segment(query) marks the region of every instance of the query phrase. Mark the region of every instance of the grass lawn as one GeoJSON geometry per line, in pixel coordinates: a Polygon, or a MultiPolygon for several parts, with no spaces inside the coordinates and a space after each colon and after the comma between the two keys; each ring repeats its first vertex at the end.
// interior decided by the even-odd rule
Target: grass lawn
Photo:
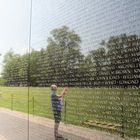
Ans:
{"type": "MultiPolygon", "coordinates": [[[[86,119],[87,116],[92,117],[92,114],[88,115],[88,113],[87,111],[92,109],[93,104],[92,95],[92,90],[88,89],[82,89],[82,90],[78,88],[71,88],[68,93],[65,99],[66,103],[66,107],[64,104],[63,109],[63,111],[62,118],[69,122],[78,123],[82,120],[80,119],[86,119]]],[[[28,88],[26,87],[0,87],[0,93],[1,97],[0,106],[13,109],[14,110],[26,112],[28,112],[28,88]]],[[[52,115],[50,99],[50,88],[46,88],[30,87],[29,90],[29,110],[31,114],[33,114],[46,117],[52,118],[53,115],[52,115]],[[34,109],[33,107],[34,105],[34,109]]],[[[61,93],[62,89],[60,87],[58,90],[58,93],[61,93]]]]}

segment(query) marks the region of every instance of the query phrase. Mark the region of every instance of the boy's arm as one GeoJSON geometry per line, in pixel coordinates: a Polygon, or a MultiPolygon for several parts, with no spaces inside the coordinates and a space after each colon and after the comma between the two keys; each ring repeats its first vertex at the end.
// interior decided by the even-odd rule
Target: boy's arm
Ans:
{"type": "Polygon", "coordinates": [[[62,94],[57,97],[59,98],[63,98],[65,96],[66,92],[68,89],[69,88],[64,88],[62,92],[60,93],[62,94]]]}

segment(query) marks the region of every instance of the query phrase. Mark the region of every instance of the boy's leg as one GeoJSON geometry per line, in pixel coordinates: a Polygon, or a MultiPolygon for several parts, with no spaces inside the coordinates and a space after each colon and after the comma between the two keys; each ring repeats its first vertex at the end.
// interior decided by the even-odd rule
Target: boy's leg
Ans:
{"type": "Polygon", "coordinates": [[[58,131],[59,126],[61,119],[61,112],[57,111],[54,113],[55,124],[54,125],[54,134],[55,138],[59,136],[58,131]]]}
{"type": "Polygon", "coordinates": [[[58,133],[59,123],[56,123],[55,121],[54,130],[54,135],[56,139],[58,135],[58,133]]]}
{"type": "Polygon", "coordinates": [[[61,111],[59,111],[55,113],[55,120],[54,133],[55,137],[61,137],[63,136],[59,135],[58,131],[60,122],[61,120],[61,111]]]}

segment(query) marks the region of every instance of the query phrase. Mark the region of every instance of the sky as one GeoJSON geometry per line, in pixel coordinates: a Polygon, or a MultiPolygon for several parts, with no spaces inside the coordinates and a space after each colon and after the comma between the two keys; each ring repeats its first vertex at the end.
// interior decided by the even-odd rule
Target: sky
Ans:
{"type": "Polygon", "coordinates": [[[34,48],[45,47],[47,44],[47,39],[51,30],[55,28],[58,28],[64,25],[68,26],[76,32],[80,36],[82,41],[81,46],[83,53],[90,51],[91,49],[98,48],[101,40],[107,39],[111,36],[122,34],[124,33],[129,34],[140,34],[140,10],[139,6],[140,4],[140,0],[126,0],[71,0],[33,0],[33,10],[32,33],[32,45],[34,48]]]}
{"type": "MultiPolygon", "coordinates": [[[[99,43],[104,39],[106,40],[111,36],[118,35],[123,33],[140,35],[140,10],[139,6],[140,4],[140,0],[95,0],[33,0],[32,23],[31,48],[38,49],[42,48],[47,46],[47,39],[49,36],[52,29],[61,27],[61,26],[65,25],[72,29],[80,36],[82,41],[81,46],[81,50],[85,53],[91,50],[99,47],[99,43]]],[[[0,52],[3,56],[0,56],[0,73],[2,70],[2,65],[1,65],[4,54],[11,48],[17,53],[23,54],[23,53],[27,52],[29,45],[29,31],[30,19],[29,21],[30,15],[30,0],[0,0],[0,52]]]]}
{"type": "MultiPolygon", "coordinates": [[[[0,54],[1,52],[2,56],[0,56],[0,63],[2,63],[2,61],[4,54],[12,48],[15,52],[20,53],[27,51],[28,42],[29,34],[29,21],[30,5],[30,1],[28,0],[0,0],[0,54]]],[[[1,68],[0,66],[0,70],[1,72],[1,68]]]]}

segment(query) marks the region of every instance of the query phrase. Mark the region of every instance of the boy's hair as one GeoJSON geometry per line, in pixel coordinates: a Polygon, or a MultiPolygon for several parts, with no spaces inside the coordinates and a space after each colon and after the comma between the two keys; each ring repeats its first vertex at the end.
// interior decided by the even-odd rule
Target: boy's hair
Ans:
{"type": "Polygon", "coordinates": [[[58,87],[54,84],[52,85],[51,86],[51,90],[56,90],[57,88],[58,87]]]}

